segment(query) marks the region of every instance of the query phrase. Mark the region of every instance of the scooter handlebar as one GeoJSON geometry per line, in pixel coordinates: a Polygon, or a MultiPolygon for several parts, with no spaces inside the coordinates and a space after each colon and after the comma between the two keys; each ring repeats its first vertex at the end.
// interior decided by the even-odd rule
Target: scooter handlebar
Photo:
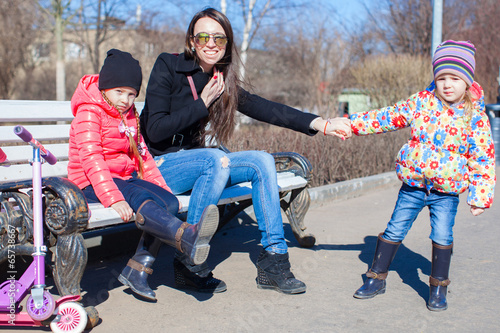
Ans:
{"type": "Polygon", "coordinates": [[[46,153],[47,154],[41,153],[41,155],[45,160],[45,161],[51,165],[55,165],[57,163],[57,159],[50,151],[46,150],[45,149],[46,153]]]}
{"type": "Polygon", "coordinates": [[[57,163],[57,159],[51,152],[44,148],[44,146],[35,139],[33,137],[29,131],[22,126],[18,125],[14,127],[14,132],[19,138],[33,146],[40,149],[40,155],[44,158],[46,162],[52,165],[56,164],[57,163]]]}
{"type": "Polygon", "coordinates": [[[30,132],[20,125],[18,125],[14,127],[14,133],[25,142],[29,143],[31,142],[33,138],[30,132]]]}

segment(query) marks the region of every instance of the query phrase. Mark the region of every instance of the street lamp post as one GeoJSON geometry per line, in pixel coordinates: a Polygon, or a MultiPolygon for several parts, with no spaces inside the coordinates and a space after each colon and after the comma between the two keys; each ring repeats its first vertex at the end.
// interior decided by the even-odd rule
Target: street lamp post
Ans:
{"type": "Polygon", "coordinates": [[[432,58],[437,47],[441,43],[442,39],[442,28],[443,6],[443,0],[433,0],[433,14],[432,35],[431,58],[432,58]]]}

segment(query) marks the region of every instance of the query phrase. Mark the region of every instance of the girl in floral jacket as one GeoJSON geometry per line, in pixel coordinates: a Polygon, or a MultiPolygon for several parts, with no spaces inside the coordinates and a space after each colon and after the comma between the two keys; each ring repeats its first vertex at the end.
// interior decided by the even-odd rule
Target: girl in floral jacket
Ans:
{"type": "Polygon", "coordinates": [[[450,282],[448,276],[453,244],[453,230],[460,194],[469,189],[467,202],[473,215],[477,216],[492,204],[496,179],[494,149],[489,122],[484,110],[484,97],[482,89],[473,79],[475,64],[475,46],[469,42],[448,40],[439,45],[433,58],[434,81],[427,89],[389,107],[351,115],[351,129],[357,135],[375,134],[411,127],[410,141],[402,147],[397,156],[396,167],[398,178],[403,182],[394,211],[385,231],[379,235],[372,266],[366,274],[367,280],[354,294],[354,298],[367,299],[385,292],[388,269],[399,246],[423,207],[428,206],[430,211],[432,250],[432,267],[430,279],[430,295],[427,306],[430,311],[447,310],[447,287],[450,282]]]}
{"type": "Polygon", "coordinates": [[[134,101],[140,90],[142,79],[140,63],[128,53],[113,48],[108,53],[99,75],[86,75],[80,81],[71,101],[72,112],[75,117],[71,124],[69,146],[68,178],[80,187],[89,202],[100,202],[106,207],[112,207],[125,222],[129,221],[135,211],[137,227],[144,231],[136,252],[118,278],[121,283],[130,287],[134,293],[149,300],[155,300],[155,292],[149,288],[146,277],[153,272],[151,268],[154,262],[162,241],[176,248],[187,256],[193,264],[203,264],[208,256],[209,242],[216,230],[218,223],[218,209],[214,204],[205,209],[198,224],[191,225],[176,218],[179,207],[179,202],[165,182],[146,146],[139,130],[139,116],[134,105],[134,101]]]}

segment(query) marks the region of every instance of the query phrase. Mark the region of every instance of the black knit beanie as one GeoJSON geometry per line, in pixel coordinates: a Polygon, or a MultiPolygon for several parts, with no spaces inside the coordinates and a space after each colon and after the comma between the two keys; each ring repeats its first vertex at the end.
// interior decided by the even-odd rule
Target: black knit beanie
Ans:
{"type": "Polygon", "coordinates": [[[140,65],[138,61],[132,57],[130,53],[121,51],[117,49],[112,49],[107,52],[107,56],[100,71],[98,84],[100,90],[110,89],[118,87],[133,87],[137,92],[139,94],[142,82],[142,73],[140,65]]]}

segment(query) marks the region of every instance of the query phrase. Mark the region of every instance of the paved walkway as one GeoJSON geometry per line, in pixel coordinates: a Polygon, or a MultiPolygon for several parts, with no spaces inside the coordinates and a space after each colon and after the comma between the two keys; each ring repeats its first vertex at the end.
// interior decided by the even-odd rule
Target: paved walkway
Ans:
{"type": "Polygon", "coordinates": [[[287,224],[286,231],[289,242],[292,267],[296,276],[307,284],[307,293],[300,295],[286,295],[273,291],[257,289],[255,284],[256,270],[254,263],[259,252],[259,235],[254,221],[246,216],[233,221],[214,237],[208,264],[215,268],[214,274],[227,282],[229,288],[225,293],[213,295],[182,291],[173,288],[172,249],[164,247],[154,267],[155,271],[150,281],[157,294],[158,303],[150,303],[137,300],[115,279],[128,259],[128,254],[115,255],[101,261],[96,258],[103,255],[90,251],[91,261],[83,278],[82,287],[86,293],[84,302],[95,304],[103,320],[92,332],[307,332],[498,332],[500,325],[500,303],[497,299],[500,291],[497,275],[500,270],[499,254],[500,214],[499,197],[493,208],[478,217],[472,217],[465,202],[466,196],[462,195],[455,228],[455,245],[450,274],[449,309],[439,314],[426,310],[430,269],[431,241],[427,238],[430,232],[428,210],[423,211],[396,255],[387,282],[387,292],[370,300],[356,300],[351,295],[362,283],[362,277],[372,260],[377,235],[384,229],[393,209],[399,187],[397,182],[390,182],[381,188],[372,188],[357,198],[329,200],[320,195],[324,201],[321,205],[318,198],[306,216],[307,230],[317,236],[317,245],[311,249],[299,248],[287,224]]]}

